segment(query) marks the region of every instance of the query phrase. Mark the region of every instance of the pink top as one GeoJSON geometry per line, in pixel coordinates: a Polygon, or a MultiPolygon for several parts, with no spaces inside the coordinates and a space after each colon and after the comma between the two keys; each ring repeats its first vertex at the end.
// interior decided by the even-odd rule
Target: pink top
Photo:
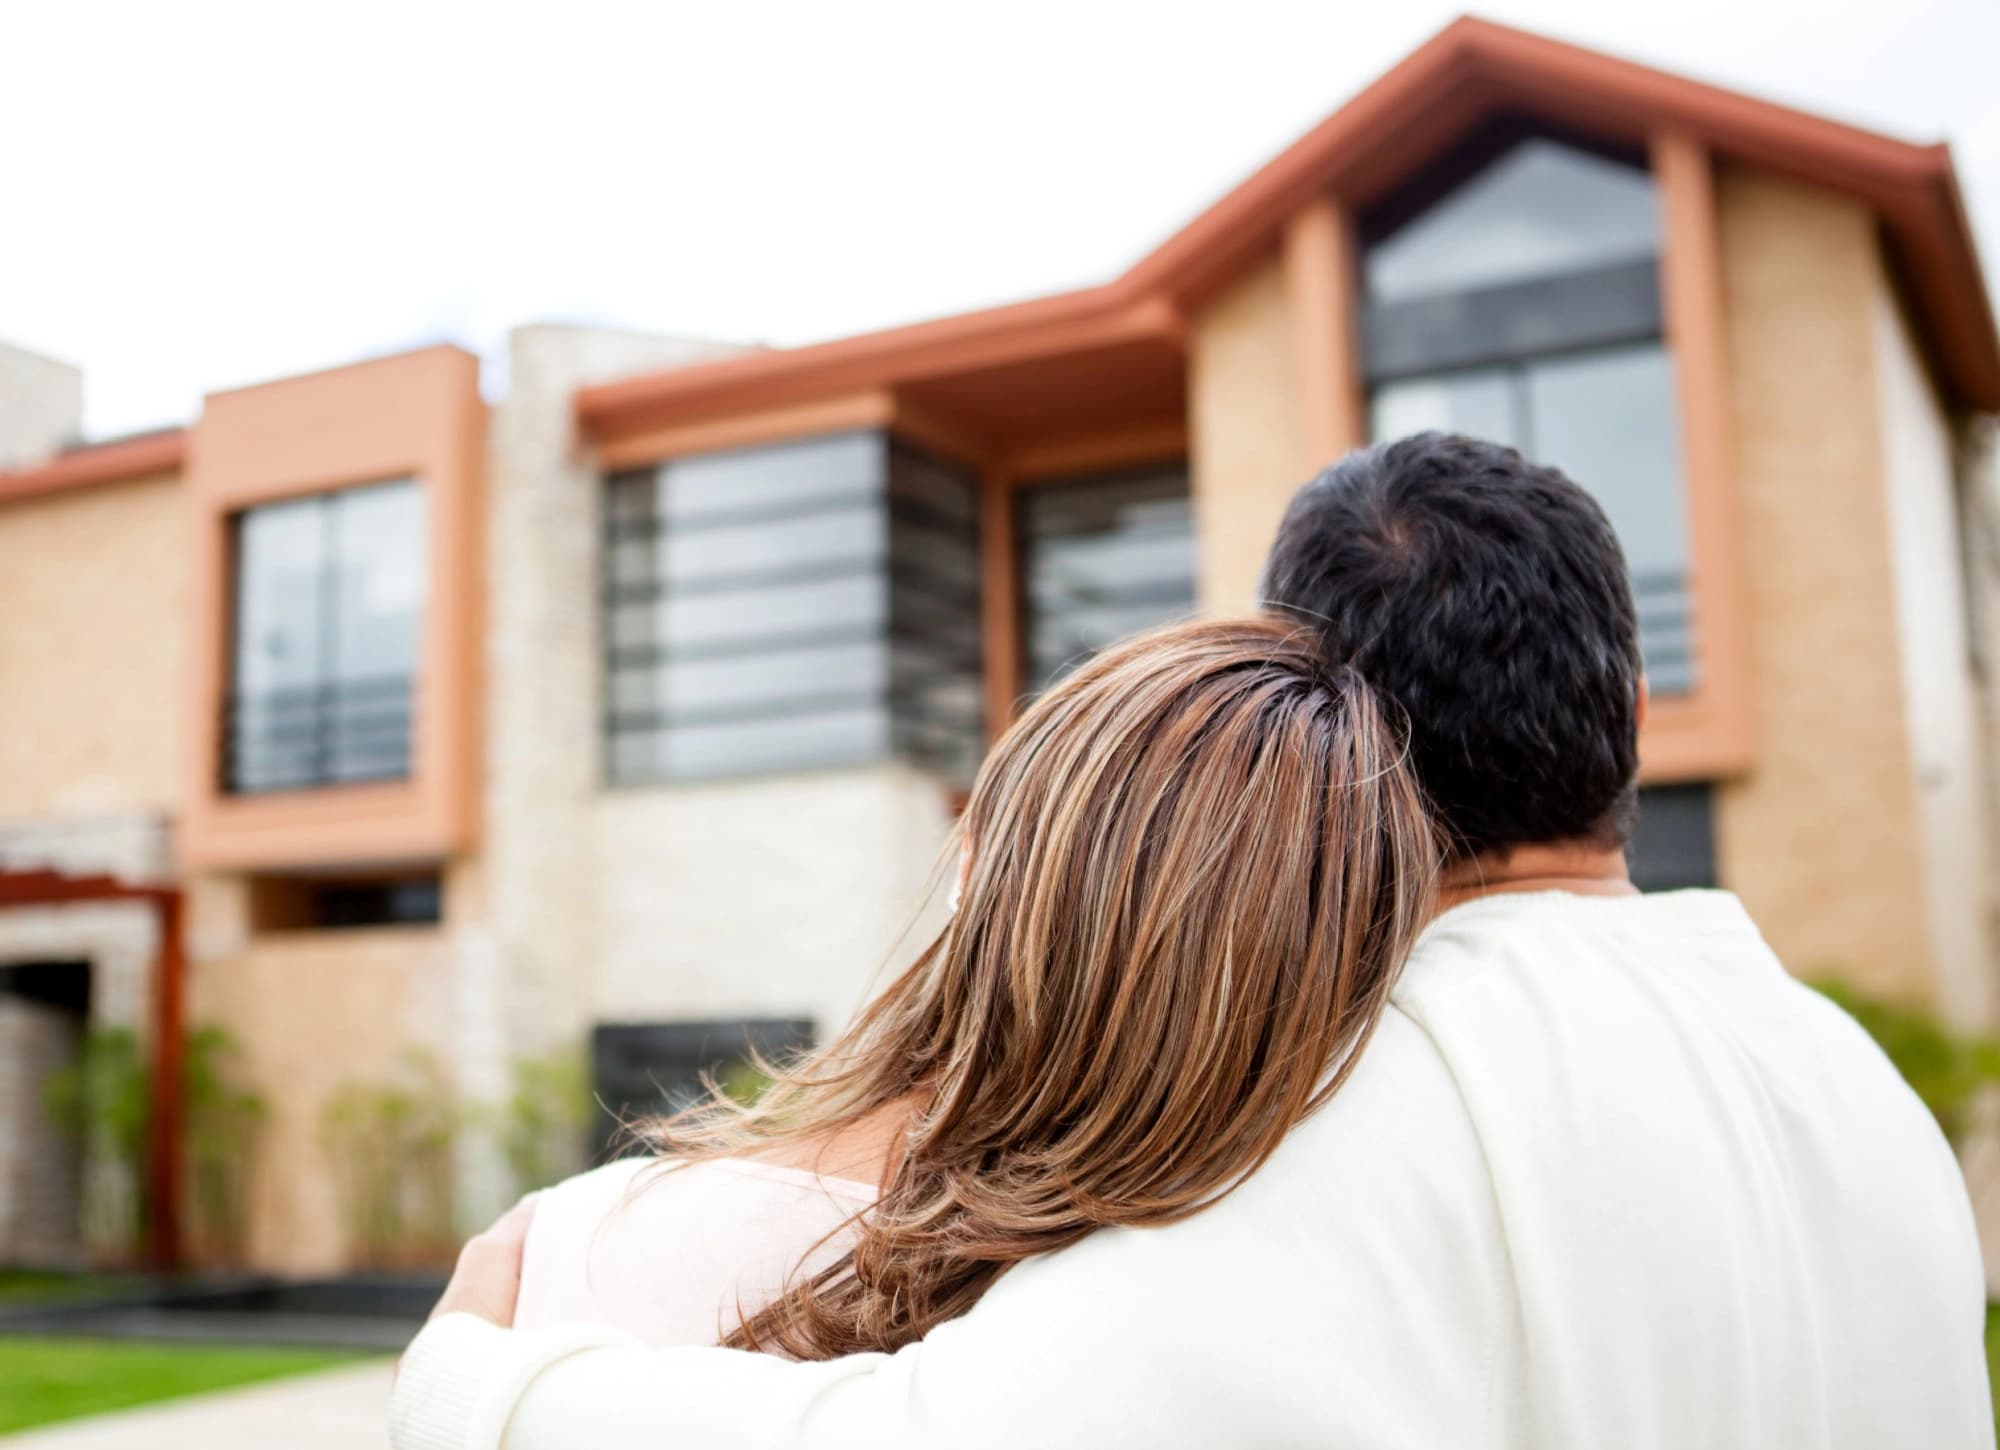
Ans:
{"type": "Polygon", "coordinates": [[[626,1159],[581,1174],[535,1196],[535,1210],[526,1242],[515,1326],[529,1328],[585,1323],[616,1327],[655,1345],[713,1345],[745,1316],[769,1303],[802,1268],[809,1274],[831,1262],[846,1248],[842,1225],[874,1202],[876,1191],[867,1185],[751,1160],[733,1159],[669,1166],[647,1159],[626,1159]],[[830,1232],[839,1236],[815,1249],[830,1232]]]}

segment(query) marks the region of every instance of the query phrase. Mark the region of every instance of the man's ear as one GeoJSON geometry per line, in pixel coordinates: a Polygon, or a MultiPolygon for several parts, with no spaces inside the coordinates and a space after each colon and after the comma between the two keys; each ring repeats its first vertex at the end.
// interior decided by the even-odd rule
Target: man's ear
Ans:
{"type": "Polygon", "coordinates": [[[1636,705],[1636,724],[1638,730],[1643,731],[1649,711],[1650,701],[1650,691],[1648,678],[1642,672],[1639,681],[1636,705]]]}

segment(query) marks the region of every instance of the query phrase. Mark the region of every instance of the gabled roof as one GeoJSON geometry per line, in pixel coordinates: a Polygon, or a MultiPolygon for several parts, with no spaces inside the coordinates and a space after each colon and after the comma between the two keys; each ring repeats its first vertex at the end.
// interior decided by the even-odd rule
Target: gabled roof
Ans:
{"type": "Polygon", "coordinates": [[[1164,342],[1179,340],[1167,319],[1212,293],[1275,246],[1286,220],[1315,195],[1330,191],[1359,207],[1377,198],[1488,117],[1522,115],[1637,145],[1661,129],[1683,132],[1720,154],[1855,196],[1876,211],[1941,380],[1958,403],[2000,412],[2000,340],[1947,146],[1911,144],[1610,56],[1469,17],[1448,26],[1118,278],[1100,287],[804,348],[774,351],[586,388],[576,395],[575,412],[584,431],[600,434],[691,417],[707,411],[783,401],[848,388],[885,386],[952,372],[993,352],[1015,361],[1066,351],[1081,334],[1144,328],[1164,342]]]}

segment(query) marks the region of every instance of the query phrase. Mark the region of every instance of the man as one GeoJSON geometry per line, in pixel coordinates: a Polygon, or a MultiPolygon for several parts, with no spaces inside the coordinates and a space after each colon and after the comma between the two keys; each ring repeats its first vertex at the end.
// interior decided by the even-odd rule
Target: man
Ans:
{"type": "Polygon", "coordinates": [[[1639,897],[1625,875],[1644,687],[1625,565],[1603,512],[1564,476],[1490,444],[1430,433],[1348,456],[1299,493],[1266,569],[1268,601],[1303,618],[1404,708],[1414,763],[1454,852],[1444,911],[1413,954],[1383,1022],[1346,1087],[1233,1196],[1183,1224],[1102,1234],[1008,1274],[972,1312],[898,1353],[806,1365],[719,1349],[646,1350],[594,1331],[508,1332],[521,1219],[469,1247],[440,1316],[411,1349],[398,1393],[395,1443],[404,1450],[801,1446],[1658,1447],[1662,1450],[1992,1446],[1979,1255],[1957,1166],[1927,1113],[1853,1023],[1785,975],[1733,898],[1714,891],[1639,897]]]}

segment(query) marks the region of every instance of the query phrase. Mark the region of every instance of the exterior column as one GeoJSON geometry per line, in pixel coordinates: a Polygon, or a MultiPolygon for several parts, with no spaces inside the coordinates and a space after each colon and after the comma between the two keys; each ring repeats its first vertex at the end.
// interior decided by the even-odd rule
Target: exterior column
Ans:
{"type": "Polygon", "coordinates": [[[1286,226],[1281,250],[1301,406],[1301,478],[1310,478],[1342,454],[1367,442],[1365,391],[1359,367],[1357,254],[1351,221],[1334,197],[1321,195],[1296,214],[1286,226]]]}
{"type": "Polygon", "coordinates": [[[151,1047],[151,1115],[146,1143],[147,1259],[156,1271],[180,1267],[183,1246],[180,1217],[184,1183],[185,944],[183,895],[169,888],[153,897],[159,937],[152,982],[154,1016],[151,1047]]]}

